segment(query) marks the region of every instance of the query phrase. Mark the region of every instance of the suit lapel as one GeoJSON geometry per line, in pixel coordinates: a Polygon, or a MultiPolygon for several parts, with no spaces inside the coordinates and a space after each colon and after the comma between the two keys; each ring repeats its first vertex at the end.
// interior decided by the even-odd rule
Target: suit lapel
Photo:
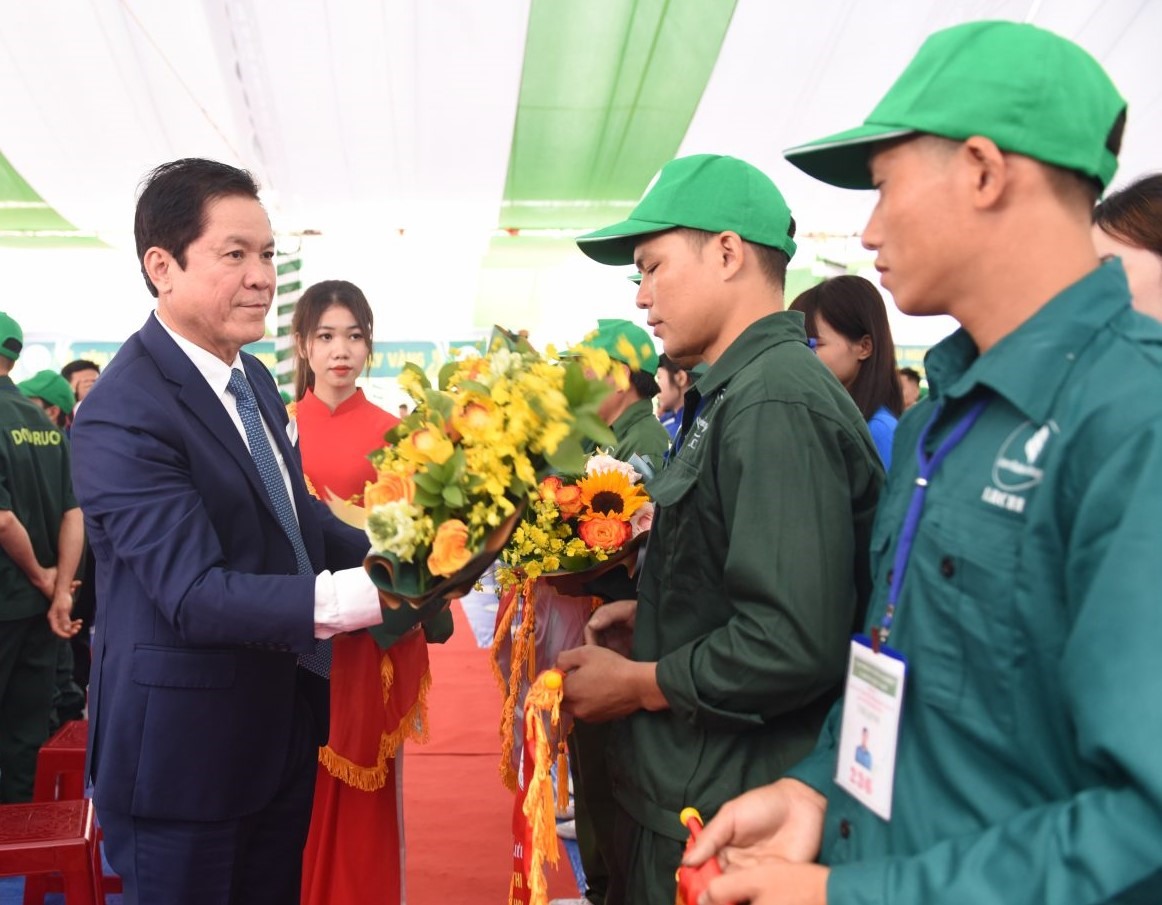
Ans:
{"type": "MultiPolygon", "coordinates": [[[[236,426],[202,375],[154,317],[150,315],[140,333],[143,343],[164,377],[178,387],[177,398],[184,407],[203,424],[209,435],[219,442],[245,475],[255,494],[277,522],[278,518],[254,461],[236,426]]],[[[272,433],[278,433],[272,426],[272,433]]]]}

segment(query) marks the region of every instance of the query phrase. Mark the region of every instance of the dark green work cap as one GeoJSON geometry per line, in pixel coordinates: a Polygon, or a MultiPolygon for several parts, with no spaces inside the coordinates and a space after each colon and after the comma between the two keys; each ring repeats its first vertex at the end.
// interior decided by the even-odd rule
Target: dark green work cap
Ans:
{"type": "Polygon", "coordinates": [[[978,135],[992,140],[1000,149],[1084,174],[1106,187],[1116,171],[1126,104],[1101,66],[1081,47],[1051,32],[1030,25],[1004,21],[980,21],[948,28],[932,34],[862,125],[785,151],[787,160],[816,179],[844,188],[872,189],[868,161],[871,148],[880,142],[921,132],[959,141],[978,135]]]}
{"type": "Polygon", "coordinates": [[[675,159],[664,166],[649,185],[643,197],[626,220],[579,237],[576,242],[585,254],[602,264],[624,265],[633,263],[635,245],[646,235],[683,227],[718,233],[731,230],[749,242],[779,248],[792,258],[797,247],[790,235],[791,213],[784,198],[769,177],[745,161],[727,156],[703,154],[675,159]]]}

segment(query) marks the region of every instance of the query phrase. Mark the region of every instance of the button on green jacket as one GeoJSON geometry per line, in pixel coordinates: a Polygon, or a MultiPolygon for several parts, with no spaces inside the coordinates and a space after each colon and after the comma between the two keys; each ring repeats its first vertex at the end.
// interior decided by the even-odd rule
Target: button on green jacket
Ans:
{"type": "Polygon", "coordinates": [[[808,348],[801,313],[784,311],[751,324],[685,397],[683,445],[648,487],[658,506],[639,586],[633,659],[658,662],[657,679],[671,710],[636,713],[616,726],[612,761],[617,799],[639,825],[675,841],[686,837],[677,815],[685,805],[697,806],[708,819],[728,798],[780,776],[811,749],[842,676],[849,636],[857,624],[868,591],[867,548],[882,471],[866,425],[845,390],[808,348]]]}
{"type": "Polygon", "coordinates": [[[926,361],[932,396],[907,412],[896,433],[894,461],[872,541],[875,593],[868,624],[880,625],[898,536],[917,472],[915,448],[922,427],[943,404],[930,441],[939,444],[973,400],[991,399],[980,419],[931,480],[889,641],[909,662],[890,823],[882,821],[832,783],[837,758],[850,759],[853,752],[836,750],[839,708],[832,715],[816,752],[791,773],[824,793],[829,800],[822,859],[831,865],[828,905],[1035,903],[1054,905],[1162,902],[1162,460],[1162,325],[1132,311],[1121,264],[1113,261],[1070,287],[981,357],[963,330],[933,348],[926,361]]]}

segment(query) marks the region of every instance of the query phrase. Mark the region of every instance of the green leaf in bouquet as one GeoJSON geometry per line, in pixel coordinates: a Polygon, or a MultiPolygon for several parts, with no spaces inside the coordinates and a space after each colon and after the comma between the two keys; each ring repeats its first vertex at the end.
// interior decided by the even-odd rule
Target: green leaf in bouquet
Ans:
{"type": "Polygon", "coordinates": [[[425,390],[431,390],[431,383],[423,369],[411,361],[403,366],[402,371],[412,374],[416,377],[421,387],[425,390]]]}
{"type": "Polygon", "coordinates": [[[452,509],[458,509],[464,507],[467,502],[464,492],[457,484],[450,484],[444,487],[442,496],[445,503],[452,509]]]}
{"type": "Polygon", "coordinates": [[[545,459],[555,473],[569,475],[583,473],[588,456],[582,447],[578,436],[572,434],[561,442],[552,454],[546,453],[545,459]]]}
{"type": "Polygon", "coordinates": [[[438,372],[438,386],[440,391],[447,391],[449,387],[452,377],[461,364],[458,360],[451,360],[443,365],[438,372]]]}
{"type": "MultiPolygon", "coordinates": [[[[583,408],[575,412],[574,431],[584,437],[596,443],[599,447],[610,448],[616,446],[617,440],[607,423],[592,410],[588,408],[583,408]]],[[[580,473],[584,471],[584,465],[575,472],[580,473]]]]}
{"type": "Polygon", "coordinates": [[[466,380],[458,384],[458,389],[467,392],[476,394],[483,397],[490,397],[491,391],[489,387],[484,384],[477,381],[470,380],[466,380]]]}
{"type": "Polygon", "coordinates": [[[501,347],[515,353],[539,355],[529,342],[525,336],[494,324],[487,348],[490,352],[501,347]]]}
{"type": "Polygon", "coordinates": [[[437,496],[441,494],[444,484],[445,483],[427,471],[417,471],[412,475],[412,479],[418,490],[421,490],[429,494],[437,496]]]}
{"type": "Polygon", "coordinates": [[[443,393],[429,389],[425,394],[425,402],[430,412],[436,415],[441,424],[446,423],[451,417],[454,405],[452,397],[443,393]]]}
{"type": "Polygon", "coordinates": [[[463,476],[467,468],[467,457],[463,448],[457,445],[452,455],[445,464],[449,475],[448,482],[455,481],[457,484],[463,476]]]}
{"type": "Polygon", "coordinates": [[[434,492],[430,492],[417,487],[414,497],[414,503],[425,511],[429,511],[442,504],[443,500],[443,487],[434,492]]]}
{"type": "Polygon", "coordinates": [[[574,409],[585,403],[588,399],[590,379],[585,376],[584,370],[580,364],[574,361],[565,361],[563,365],[565,372],[563,391],[570,408],[574,409]]]}

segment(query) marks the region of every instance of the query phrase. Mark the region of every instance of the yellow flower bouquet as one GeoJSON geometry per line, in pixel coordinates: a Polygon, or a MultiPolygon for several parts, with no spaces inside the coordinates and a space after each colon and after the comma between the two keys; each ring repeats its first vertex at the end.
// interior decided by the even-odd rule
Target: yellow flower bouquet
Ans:
{"type": "Polygon", "coordinates": [[[605,353],[580,347],[558,357],[551,348],[542,356],[524,340],[498,330],[486,355],[450,361],[440,372],[436,388],[418,366],[406,365],[399,382],[416,403],[415,410],[385,437],[388,445],[370,455],[378,478],[365,489],[366,529],[373,550],[365,564],[387,607],[396,608],[404,602],[415,608],[464,595],[496,558],[516,528],[541,479],[550,473],[577,471],[584,465],[583,441],[612,442],[612,435],[595,410],[609,389],[603,377],[618,373],[605,353]]]}

